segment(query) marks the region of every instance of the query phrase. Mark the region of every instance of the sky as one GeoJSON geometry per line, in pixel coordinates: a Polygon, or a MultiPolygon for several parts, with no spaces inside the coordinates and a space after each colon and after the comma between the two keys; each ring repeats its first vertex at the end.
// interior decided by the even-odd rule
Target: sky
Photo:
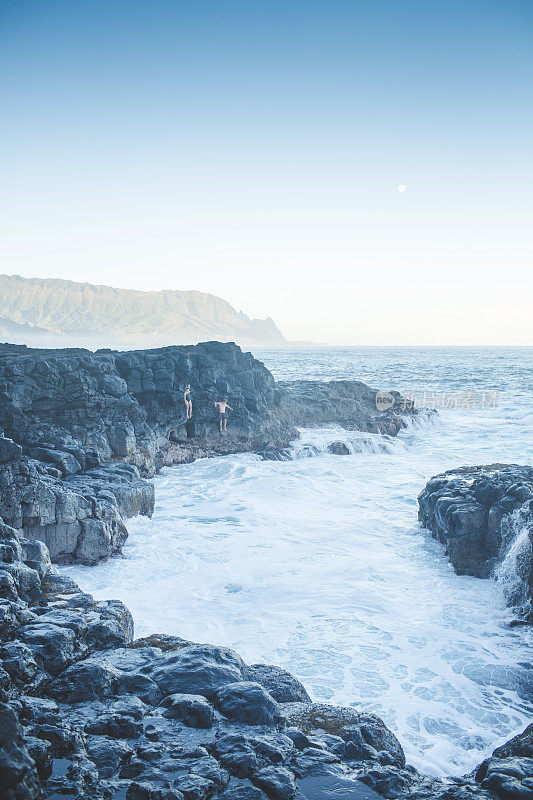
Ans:
{"type": "Polygon", "coordinates": [[[56,277],[136,289],[196,289],[219,295],[252,317],[272,316],[289,339],[348,345],[532,345],[531,302],[533,187],[533,5],[529,0],[317,1],[181,2],[177,0],[46,0],[4,2],[0,6],[0,272],[35,277],[56,277]]]}

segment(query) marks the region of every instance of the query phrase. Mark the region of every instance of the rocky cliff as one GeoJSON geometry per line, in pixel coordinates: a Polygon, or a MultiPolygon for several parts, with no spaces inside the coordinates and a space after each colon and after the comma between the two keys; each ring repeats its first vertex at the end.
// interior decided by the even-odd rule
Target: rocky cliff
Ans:
{"type": "Polygon", "coordinates": [[[419,497],[419,519],[432,533],[434,537],[443,543],[456,572],[484,578],[494,574],[499,579],[508,601],[526,619],[533,621],[533,467],[528,466],[493,464],[493,465],[458,468],[432,478],[419,497]]]}
{"type": "Polygon", "coordinates": [[[212,343],[138,351],[37,350],[13,345],[0,346],[0,516],[8,524],[24,530],[26,537],[45,541],[55,562],[76,561],[91,564],[119,550],[127,534],[123,520],[136,514],[151,514],[153,507],[153,485],[144,481],[163,466],[190,461],[197,457],[253,450],[271,456],[284,450],[298,435],[296,426],[340,425],[361,430],[395,435],[404,425],[409,412],[400,411],[400,403],[383,413],[376,408],[375,392],[363,384],[352,382],[278,384],[263,364],[233,344],[212,343]],[[227,396],[230,404],[228,432],[220,434],[215,401],[227,396]],[[194,416],[187,420],[183,394],[186,385],[190,384],[194,416]]]}
{"type": "Polygon", "coordinates": [[[153,347],[181,343],[193,343],[208,339],[232,340],[244,344],[268,345],[285,343],[285,338],[272,319],[251,319],[219,297],[196,291],[161,291],[143,292],[54,279],[29,279],[18,276],[0,275],[0,332],[5,329],[10,341],[40,346],[102,347],[110,344],[114,347],[153,347]]]}
{"type": "Polygon", "coordinates": [[[533,726],[498,749],[472,775],[444,781],[421,775],[407,765],[401,744],[377,715],[312,702],[302,684],[286,671],[271,665],[248,665],[229,648],[195,643],[162,634],[135,641],[131,614],[120,601],[97,601],[80,591],[74,582],[55,573],[45,544],[30,541],[0,521],[0,786],[2,800],[57,800],[63,797],[96,800],[281,800],[343,797],[361,800],[383,797],[416,800],[531,799],[533,783],[533,726]]]}

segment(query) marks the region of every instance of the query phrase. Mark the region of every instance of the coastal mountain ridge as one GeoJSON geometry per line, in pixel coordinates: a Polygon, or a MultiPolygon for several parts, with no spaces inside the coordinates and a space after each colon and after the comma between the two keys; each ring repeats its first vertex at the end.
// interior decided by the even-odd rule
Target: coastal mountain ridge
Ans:
{"type": "Polygon", "coordinates": [[[252,319],[217,296],[197,291],[164,290],[158,291],[144,291],[81,283],[59,279],[26,278],[15,275],[0,275],[0,337],[7,337],[10,341],[34,346],[119,347],[157,347],[175,344],[194,344],[202,340],[211,339],[236,342],[243,345],[265,345],[284,344],[286,339],[271,318],[252,319]]]}

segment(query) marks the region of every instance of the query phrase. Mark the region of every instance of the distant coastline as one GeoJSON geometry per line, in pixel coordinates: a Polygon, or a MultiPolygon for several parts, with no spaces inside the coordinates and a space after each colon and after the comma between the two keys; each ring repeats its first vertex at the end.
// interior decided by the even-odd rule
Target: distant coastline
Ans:
{"type": "Polygon", "coordinates": [[[222,298],[204,292],[171,290],[141,291],[55,279],[26,278],[16,275],[0,275],[0,339],[40,347],[81,347],[93,350],[106,347],[117,349],[142,349],[212,340],[229,341],[248,347],[254,345],[266,346],[287,344],[285,337],[272,318],[254,319],[237,310],[222,298]]]}

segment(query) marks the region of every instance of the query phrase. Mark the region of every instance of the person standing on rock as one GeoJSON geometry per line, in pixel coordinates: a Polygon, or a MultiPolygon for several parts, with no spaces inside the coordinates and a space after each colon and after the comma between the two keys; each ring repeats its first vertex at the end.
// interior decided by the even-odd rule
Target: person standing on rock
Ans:
{"type": "Polygon", "coordinates": [[[226,409],[233,410],[228,404],[227,398],[225,398],[221,401],[215,401],[215,406],[218,406],[219,416],[219,428],[220,432],[227,430],[227,422],[226,409]]]}
{"type": "Polygon", "coordinates": [[[184,392],[184,400],[186,407],[186,418],[189,419],[192,417],[192,402],[191,389],[190,385],[187,385],[184,392]]]}

